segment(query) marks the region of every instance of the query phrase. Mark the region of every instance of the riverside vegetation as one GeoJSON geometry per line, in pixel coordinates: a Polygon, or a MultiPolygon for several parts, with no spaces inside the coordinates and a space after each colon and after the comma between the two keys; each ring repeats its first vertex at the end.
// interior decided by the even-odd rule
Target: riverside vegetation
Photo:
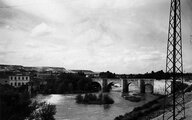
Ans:
{"type": "Polygon", "coordinates": [[[27,86],[23,86],[19,88],[15,88],[9,85],[0,85],[0,120],[55,120],[54,118],[55,112],[56,114],[56,109],[55,105],[48,104],[44,102],[40,103],[31,100],[29,95],[27,91],[27,86]]]}
{"type": "Polygon", "coordinates": [[[48,82],[47,83],[46,85],[42,85],[35,91],[38,91],[38,93],[45,94],[65,94],[82,93],[97,92],[101,89],[94,85],[93,82],[91,78],[87,78],[83,75],[79,74],[63,73],[56,78],[54,77],[50,77],[44,81],[48,82]]]}
{"type": "Polygon", "coordinates": [[[89,93],[89,94],[82,95],[80,94],[76,96],[76,103],[83,104],[100,104],[98,105],[105,104],[113,104],[114,102],[114,101],[109,95],[101,93],[97,96],[98,95],[94,94],[89,93]]]}

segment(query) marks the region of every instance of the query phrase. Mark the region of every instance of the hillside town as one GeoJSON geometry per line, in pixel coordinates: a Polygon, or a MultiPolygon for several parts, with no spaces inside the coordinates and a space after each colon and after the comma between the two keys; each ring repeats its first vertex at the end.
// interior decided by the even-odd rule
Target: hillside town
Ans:
{"type": "Polygon", "coordinates": [[[7,84],[8,84],[14,87],[20,87],[23,85],[31,85],[35,88],[40,86],[42,85],[46,85],[49,79],[54,79],[54,80],[58,79],[58,76],[63,73],[74,74],[81,74],[81,73],[87,77],[99,77],[99,72],[94,72],[90,70],[66,70],[65,68],[61,67],[28,67],[20,65],[2,65],[1,63],[0,68],[0,84],[4,85],[7,84]]]}
{"type": "MultiPolygon", "coordinates": [[[[58,79],[58,76],[63,73],[73,74],[77,74],[82,75],[88,78],[147,78],[164,79],[166,78],[166,74],[161,70],[156,72],[152,71],[151,73],[139,74],[117,74],[109,72],[110,71],[104,72],[96,72],[89,70],[67,70],[66,68],[62,67],[30,67],[19,65],[7,65],[1,64],[0,67],[0,84],[8,84],[15,87],[20,87],[23,85],[33,84],[35,86],[34,87],[38,85],[38,86],[47,84],[47,80],[50,79],[58,79]]],[[[185,81],[192,82],[192,73],[185,73],[184,76],[185,81]]]]}

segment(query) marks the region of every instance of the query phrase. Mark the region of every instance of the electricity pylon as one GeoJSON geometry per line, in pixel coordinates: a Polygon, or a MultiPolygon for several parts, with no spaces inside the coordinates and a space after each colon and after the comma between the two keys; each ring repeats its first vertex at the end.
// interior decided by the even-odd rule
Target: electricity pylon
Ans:
{"type": "Polygon", "coordinates": [[[180,0],[171,0],[170,12],[169,23],[168,39],[167,48],[166,68],[166,72],[171,74],[171,79],[169,80],[165,80],[165,95],[167,95],[167,97],[165,99],[164,105],[164,109],[163,120],[167,120],[171,119],[176,120],[180,120],[185,118],[185,106],[184,97],[183,80],[183,69],[182,50],[182,43],[181,24],[181,4],[180,0]]]}

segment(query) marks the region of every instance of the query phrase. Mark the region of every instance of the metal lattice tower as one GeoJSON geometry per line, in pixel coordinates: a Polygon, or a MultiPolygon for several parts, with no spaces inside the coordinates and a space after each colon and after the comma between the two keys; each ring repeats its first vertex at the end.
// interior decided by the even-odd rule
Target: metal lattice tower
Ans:
{"type": "Polygon", "coordinates": [[[176,120],[180,120],[185,118],[185,110],[184,93],[184,89],[182,88],[183,80],[183,69],[182,50],[182,43],[181,24],[181,4],[180,0],[171,0],[170,12],[169,23],[168,39],[167,48],[166,68],[166,72],[171,74],[171,80],[168,81],[167,79],[165,82],[165,95],[167,95],[167,97],[165,99],[164,105],[164,109],[163,120],[167,120],[171,119],[176,120]],[[177,83],[180,82],[180,84],[177,83]]]}

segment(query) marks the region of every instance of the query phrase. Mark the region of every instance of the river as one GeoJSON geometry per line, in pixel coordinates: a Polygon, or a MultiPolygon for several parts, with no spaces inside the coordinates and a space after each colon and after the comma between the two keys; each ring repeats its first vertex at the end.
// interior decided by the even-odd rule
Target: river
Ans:
{"type": "MultiPolygon", "coordinates": [[[[148,93],[147,92],[144,96],[145,99],[139,102],[131,102],[122,98],[121,96],[121,92],[120,92],[122,88],[117,88],[119,89],[114,89],[108,94],[114,99],[115,103],[111,105],[88,105],[78,104],[75,102],[75,98],[76,94],[69,94],[65,95],[59,94],[45,95],[47,96],[42,95],[38,95],[36,98],[37,101],[42,102],[40,101],[45,101],[52,104],[56,105],[56,109],[57,111],[55,116],[54,116],[56,120],[113,120],[116,116],[123,115],[128,112],[129,112],[135,107],[140,106],[158,97],[148,93]]],[[[161,80],[162,81],[155,80],[154,83],[154,92],[157,93],[162,94],[164,93],[165,81],[161,80]]],[[[135,86],[130,86],[130,90],[138,92],[140,90],[135,86]]]]}
{"type": "Polygon", "coordinates": [[[115,103],[111,105],[89,105],[77,104],[75,101],[75,94],[71,94],[65,95],[58,94],[46,95],[48,96],[38,95],[36,99],[36,100],[41,101],[45,101],[52,104],[56,105],[57,114],[54,116],[56,120],[113,120],[116,116],[125,114],[125,113],[129,112],[135,107],[142,105],[147,102],[156,98],[157,97],[150,94],[149,93],[145,94],[145,100],[144,100],[140,102],[131,102],[122,98],[121,96],[121,92],[114,92],[114,91],[108,94],[114,99],[115,103]]]}

